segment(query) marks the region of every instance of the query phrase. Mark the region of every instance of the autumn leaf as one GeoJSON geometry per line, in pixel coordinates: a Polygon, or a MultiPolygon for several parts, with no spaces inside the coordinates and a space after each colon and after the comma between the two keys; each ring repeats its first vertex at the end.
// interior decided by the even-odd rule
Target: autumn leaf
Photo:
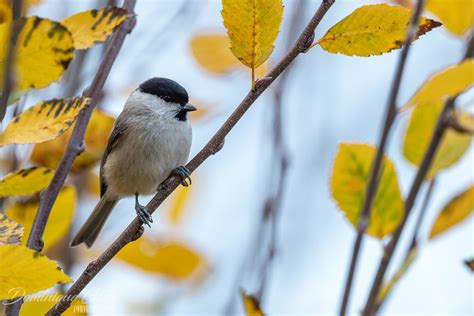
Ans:
{"type": "MultiPolygon", "coordinates": [[[[35,89],[45,87],[53,82],[58,80],[67,68],[74,56],[73,51],[73,43],[72,36],[66,28],[58,23],[47,19],[35,17],[23,18],[19,21],[24,25],[17,41],[17,51],[14,69],[16,74],[16,89],[20,90],[35,89]]],[[[8,42],[11,22],[0,24],[0,47],[5,47],[8,42]]],[[[6,49],[0,50],[0,81],[4,78],[3,72],[5,67],[6,57],[6,49]]]]}
{"type": "Polygon", "coordinates": [[[157,273],[166,277],[177,280],[185,280],[195,275],[198,269],[205,265],[205,261],[196,251],[191,249],[179,242],[174,241],[166,242],[155,240],[143,236],[139,239],[131,243],[125,247],[117,254],[117,258],[125,262],[148,272],[157,273]]]}
{"type": "Polygon", "coordinates": [[[15,144],[38,143],[53,139],[61,135],[70,128],[81,111],[89,105],[89,98],[75,97],[77,98],[59,100],[55,99],[47,101],[43,101],[28,109],[17,116],[11,121],[5,130],[0,136],[0,146],[11,144],[15,144]]]}
{"type": "Polygon", "coordinates": [[[252,69],[252,88],[254,88],[254,72],[256,68],[264,63],[269,58],[274,48],[274,43],[277,37],[282,19],[283,11],[282,0],[222,0],[223,8],[222,15],[231,45],[231,50],[235,57],[245,65],[252,69]]]}
{"type": "Polygon", "coordinates": [[[469,268],[471,272],[474,272],[474,258],[470,259],[467,259],[464,261],[465,265],[469,268]]]}
{"type": "Polygon", "coordinates": [[[437,16],[447,29],[454,34],[460,36],[466,33],[471,28],[474,26],[474,12],[472,0],[458,0],[454,1],[438,0],[427,0],[426,3],[425,8],[437,16]]]}
{"type": "Polygon", "coordinates": [[[241,294],[242,300],[245,313],[246,316],[264,316],[264,314],[260,307],[260,305],[257,299],[251,295],[245,293],[242,289],[241,294]]]}
{"type": "Polygon", "coordinates": [[[188,187],[181,186],[173,192],[168,214],[168,217],[171,223],[175,225],[179,223],[184,215],[184,211],[189,200],[190,194],[190,190],[192,190],[192,186],[188,187]]]}
{"type": "Polygon", "coordinates": [[[433,225],[430,233],[429,238],[432,239],[436,237],[450,229],[463,221],[474,212],[474,187],[472,184],[469,188],[452,199],[442,210],[438,215],[433,225]]]}
{"type": "Polygon", "coordinates": [[[1,245],[0,248],[0,275],[0,299],[11,299],[40,291],[51,287],[60,283],[67,283],[72,282],[72,279],[64,273],[60,267],[53,261],[49,259],[44,255],[40,253],[23,246],[13,245],[1,245]]]}
{"type": "Polygon", "coordinates": [[[0,197],[10,196],[25,195],[29,195],[42,190],[48,186],[53,176],[53,174],[50,169],[39,167],[34,167],[27,169],[23,169],[9,174],[0,180],[0,197]]]}
{"type": "MultiPolygon", "coordinates": [[[[363,6],[357,9],[335,25],[317,42],[324,50],[333,53],[340,53],[345,55],[367,57],[373,55],[378,55],[389,52],[402,46],[405,39],[411,15],[410,10],[399,6],[392,6],[385,4],[376,4],[363,6]]],[[[439,22],[429,19],[421,18],[417,34],[417,38],[422,35],[441,25],[439,22]]]]}
{"type": "Polygon", "coordinates": [[[61,24],[65,26],[71,33],[74,41],[74,47],[77,49],[85,49],[91,47],[96,43],[105,41],[122,22],[126,20],[128,12],[125,9],[116,7],[106,7],[98,10],[96,9],[83,12],[73,15],[61,21],[61,24]]]}
{"type": "Polygon", "coordinates": [[[10,219],[5,215],[0,213],[0,246],[10,244],[21,245],[21,241],[24,233],[24,229],[21,225],[10,219]]]}
{"type": "Polygon", "coordinates": [[[234,57],[229,49],[230,48],[230,44],[228,36],[224,34],[212,33],[207,34],[200,34],[194,35],[190,42],[190,46],[194,57],[200,66],[212,73],[221,74],[235,70],[240,64],[238,60],[234,57]]]}
{"type": "MultiPolygon", "coordinates": [[[[376,154],[376,147],[363,144],[341,144],[336,155],[332,171],[331,184],[331,192],[339,207],[344,213],[346,217],[353,225],[357,227],[365,195],[367,182],[369,178],[371,166],[376,154]]],[[[382,238],[392,233],[398,226],[403,217],[404,211],[403,199],[400,190],[395,169],[393,164],[386,155],[383,160],[383,169],[380,176],[379,184],[377,193],[373,202],[370,218],[370,224],[367,230],[367,233],[377,238],[382,238]]]]}
{"type": "MultiPolygon", "coordinates": [[[[43,315],[46,315],[49,310],[62,298],[63,294],[59,293],[45,293],[38,297],[42,299],[32,300],[28,300],[22,305],[19,316],[43,315]]],[[[80,298],[75,298],[71,303],[71,306],[64,312],[60,314],[63,316],[87,316],[88,305],[84,299],[80,298]]]]}
{"type": "MultiPolygon", "coordinates": [[[[235,58],[230,50],[230,42],[228,37],[226,34],[216,33],[200,33],[193,36],[190,42],[190,47],[194,57],[200,66],[204,69],[213,74],[219,74],[217,75],[225,74],[240,68],[249,69],[245,67],[235,58]]],[[[255,74],[258,77],[264,76],[268,71],[268,67],[266,67],[266,62],[256,69],[255,74]]]]}
{"type": "MultiPolygon", "coordinates": [[[[64,237],[69,230],[71,226],[73,218],[76,201],[76,194],[74,188],[70,186],[64,186],[60,191],[51,211],[48,222],[46,226],[43,238],[45,247],[47,249],[53,246],[64,237]]],[[[19,202],[8,207],[5,213],[12,219],[21,224],[25,227],[25,236],[23,239],[23,243],[25,246],[36,214],[38,210],[39,204],[38,199],[34,199],[27,202],[19,202]]]]}
{"type": "MultiPolygon", "coordinates": [[[[75,160],[72,167],[72,172],[78,172],[92,167],[99,162],[105,150],[109,136],[111,132],[115,119],[100,109],[94,109],[84,136],[85,142],[85,151],[78,156],[75,160]]],[[[70,136],[72,133],[72,128],[59,137],[52,140],[35,145],[31,157],[31,161],[43,166],[51,168],[56,168],[63,155],[69,141],[70,136]]]]}
{"type": "Polygon", "coordinates": [[[420,104],[436,101],[443,101],[448,98],[456,96],[467,89],[474,84],[474,59],[468,59],[463,62],[446,68],[430,77],[412,97],[403,108],[406,108],[420,104]]]}
{"type": "MultiPolygon", "coordinates": [[[[444,101],[440,98],[437,102],[420,104],[412,111],[405,135],[403,146],[403,153],[406,159],[416,166],[419,166],[429,145],[438,118],[441,113],[444,101]]],[[[441,141],[427,176],[429,180],[440,171],[455,164],[466,152],[472,140],[472,136],[468,134],[462,134],[449,128],[445,133],[441,141]]],[[[474,124],[474,116],[464,112],[455,112],[460,123],[467,126],[474,124]]]]}

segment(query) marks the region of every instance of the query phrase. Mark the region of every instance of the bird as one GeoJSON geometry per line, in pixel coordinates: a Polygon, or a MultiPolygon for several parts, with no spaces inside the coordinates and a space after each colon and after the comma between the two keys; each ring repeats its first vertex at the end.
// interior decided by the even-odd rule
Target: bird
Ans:
{"type": "Polygon", "coordinates": [[[157,191],[160,184],[171,175],[180,175],[182,185],[186,186],[191,183],[190,172],[184,165],[188,159],[192,141],[192,129],[187,118],[188,112],[195,111],[196,107],[190,104],[187,91],[179,84],[171,79],[155,77],[142,82],[130,95],[126,101],[123,109],[115,122],[100,164],[100,199],[93,211],[71,242],[71,248],[85,242],[88,248],[93,245],[111,212],[120,199],[135,196],[135,209],[137,216],[142,223],[149,226],[153,221],[151,215],[145,206],[139,203],[138,195],[150,195],[157,191]]]}

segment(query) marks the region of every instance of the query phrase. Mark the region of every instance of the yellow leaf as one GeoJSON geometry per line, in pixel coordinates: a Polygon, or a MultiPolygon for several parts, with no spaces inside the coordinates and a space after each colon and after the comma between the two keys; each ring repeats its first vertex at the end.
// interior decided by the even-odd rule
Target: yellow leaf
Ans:
{"type": "MultiPolygon", "coordinates": [[[[25,303],[23,304],[19,315],[22,316],[41,315],[45,315],[61,298],[64,294],[56,293],[46,293],[44,294],[37,294],[31,298],[27,297],[25,303]]],[[[88,306],[85,300],[81,298],[75,298],[72,302],[70,307],[64,312],[60,315],[67,316],[86,316],[87,314],[88,306]]]]}
{"type": "MultiPolygon", "coordinates": [[[[35,17],[30,17],[19,20],[24,25],[17,42],[17,50],[14,70],[16,74],[16,90],[23,90],[39,88],[44,87],[59,79],[68,66],[74,56],[73,51],[73,41],[71,35],[67,29],[59,23],[46,19],[35,17]]],[[[11,22],[0,24],[0,47],[6,47],[6,44],[9,39],[10,23],[11,22]]],[[[0,78],[4,77],[3,72],[6,60],[6,49],[0,50],[0,78]]]]}
{"type": "Polygon", "coordinates": [[[200,34],[194,35],[190,42],[190,46],[194,57],[200,66],[212,73],[221,74],[235,70],[240,64],[238,60],[234,57],[229,49],[230,47],[230,43],[226,34],[210,33],[208,34],[200,34]]]}
{"type": "Polygon", "coordinates": [[[474,9],[472,0],[457,0],[453,1],[439,0],[427,0],[425,8],[430,11],[439,18],[444,25],[448,30],[456,35],[464,35],[470,28],[474,26],[474,9]]]}
{"type": "Polygon", "coordinates": [[[175,241],[165,242],[150,239],[142,235],[141,238],[131,243],[121,250],[116,257],[121,260],[136,267],[146,271],[159,274],[175,280],[183,280],[194,276],[198,269],[204,265],[204,259],[195,251],[180,243],[175,241]]]}
{"type": "Polygon", "coordinates": [[[77,49],[85,49],[90,47],[96,43],[105,41],[122,22],[126,20],[127,16],[127,10],[116,7],[106,7],[99,10],[96,9],[83,12],[73,15],[61,21],[61,24],[65,26],[71,33],[74,41],[74,47],[77,49]]]}
{"type": "Polygon", "coordinates": [[[43,101],[21,113],[10,122],[3,134],[0,135],[0,146],[11,144],[15,144],[38,143],[53,139],[63,134],[74,122],[81,111],[89,105],[89,98],[75,97],[77,98],[59,100],[55,99],[48,101],[43,101]]]}
{"type": "Polygon", "coordinates": [[[32,293],[49,288],[59,283],[67,283],[72,282],[72,279],[64,273],[60,267],[53,261],[49,259],[44,255],[23,246],[13,245],[2,245],[0,248],[0,275],[0,299],[10,299],[32,293]]]}
{"type": "Polygon", "coordinates": [[[182,218],[184,214],[185,207],[189,199],[191,187],[180,186],[180,187],[176,189],[173,193],[170,208],[168,213],[168,217],[171,223],[175,225],[179,223],[182,218]]]}
{"type": "MultiPolygon", "coordinates": [[[[340,144],[332,170],[331,185],[332,196],[336,200],[339,207],[344,213],[347,219],[355,226],[357,226],[365,195],[367,182],[369,178],[372,163],[375,157],[376,147],[363,144],[340,144]]],[[[379,182],[378,190],[372,204],[370,223],[367,233],[377,238],[382,238],[392,233],[397,227],[403,217],[404,211],[403,199],[400,190],[395,169],[393,164],[386,155],[383,160],[383,167],[379,182]]]]}
{"type": "Polygon", "coordinates": [[[0,3],[0,23],[5,23],[3,22],[11,21],[12,15],[12,11],[10,5],[9,0],[2,0],[0,3]]]}
{"type": "Polygon", "coordinates": [[[93,196],[98,197],[100,196],[100,178],[98,174],[94,172],[88,172],[86,178],[87,176],[86,183],[87,189],[87,193],[88,193],[93,196]]]}
{"type": "MultiPolygon", "coordinates": [[[[414,108],[409,121],[404,140],[403,149],[403,153],[406,159],[415,165],[419,166],[428,147],[435,127],[436,122],[442,110],[444,101],[440,101],[433,103],[420,104],[414,108]]],[[[434,160],[426,178],[430,179],[440,171],[456,163],[466,152],[472,140],[472,136],[467,134],[461,134],[451,129],[448,129],[442,139],[435,156],[434,160]]],[[[474,117],[467,113],[459,112],[457,116],[460,122],[464,125],[468,126],[474,123],[474,117]]]]}
{"type": "Polygon", "coordinates": [[[464,220],[470,215],[474,212],[474,186],[471,185],[467,190],[461,193],[452,199],[442,210],[439,214],[432,227],[429,237],[431,239],[438,236],[464,220]]]}
{"type": "Polygon", "coordinates": [[[230,40],[232,53],[245,65],[254,70],[268,59],[274,48],[274,43],[277,37],[282,19],[283,9],[282,0],[222,0],[223,8],[222,15],[227,32],[230,40]]]}
{"type": "MultiPolygon", "coordinates": [[[[72,172],[79,172],[94,166],[98,162],[99,162],[106,147],[108,139],[112,129],[115,119],[100,109],[94,109],[89,123],[85,133],[85,151],[78,156],[75,160],[72,167],[72,172]]],[[[31,161],[43,166],[51,168],[56,168],[63,155],[69,141],[70,136],[72,132],[72,128],[61,136],[53,140],[35,145],[31,157],[31,161]]]]}
{"type": "Polygon", "coordinates": [[[243,291],[241,291],[241,295],[244,309],[245,313],[246,316],[264,316],[264,314],[259,305],[260,305],[256,298],[248,294],[247,294],[243,291]]]}
{"type": "Polygon", "coordinates": [[[427,103],[433,101],[443,101],[449,97],[453,97],[462,92],[474,84],[474,59],[469,59],[461,63],[446,68],[430,77],[421,87],[407,103],[403,108],[407,108],[411,106],[415,106],[421,103],[427,103]]]}
{"type": "Polygon", "coordinates": [[[14,221],[10,219],[5,215],[0,213],[0,246],[8,244],[12,244],[21,245],[21,241],[23,236],[24,230],[22,226],[14,221]]]}
{"type": "MultiPolygon", "coordinates": [[[[69,186],[64,186],[60,191],[57,199],[52,209],[45,231],[43,238],[45,249],[49,249],[62,239],[69,230],[71,226],[73,218],[76,201],[76,194],[74,188],[69,186]]],[[[25,203],[16,203],[6,209],[6,214],[11,218],[25,227],[25,236],[23,239],[23,244],[25,245],[30,233],[33,222],[39,206],[39,202],[36,198],[25,203]]]]}
{"type": "MultiPolygon", "coordinates": [[[[194,35],[190,42],[190,46],[194,57],[200,66],[211,73],[216,74],[225,74],[240,68],[245,68],[233,55],[229,49],[230,47],[230,42],[228,37],[226,34],[214,33],[202,33],[194,35]]],[[[264,63],[256,69],[255,74],[257,77],[261,77],[267,74],[270,68],[269,68],[267,63],[264,63]]],[[[191,117],[199,111],[190,113],[191,117]]]]}
{"type": "Polygon", "coordinates": [[[11,196],[24,195],[28,195],[42,190],[48,186],[53,176],[53,174],[50,169],[39,167],[33,167],[28,169],[23,169],[10,174],[3,178],[0,182],[0,197],[11,196]]]}
{"type": "Polygon", "coordinates": [[[470,270],[472,272],[474,272],[474,258],[470,259],[467,259],[464,261],[466,265],[470,270]]]}
{"type": "MultiPolygon", "coordinates": [[[[397,6],[392,6],[385,4],[377,4],[363,6],[359,8],[332,27],[317,43],[325,50],[332,53],[340,53],[345,55],[367,57],[373,55],[378,55],[389,52],[402,46],[405,39],[411,15],[411,11],[405,8],[397,6]]],[[[429,19],[421,18],[417,35],[418,37],[441,25],[439,22],[429,19]]]]}

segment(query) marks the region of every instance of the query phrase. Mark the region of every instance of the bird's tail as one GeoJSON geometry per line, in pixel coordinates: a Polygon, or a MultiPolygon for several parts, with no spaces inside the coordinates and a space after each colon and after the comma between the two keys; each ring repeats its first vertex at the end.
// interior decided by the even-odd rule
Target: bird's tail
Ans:
{"type": "Polygon", "coordinates": [[[116,204],[118,200],[112,200],[106,196],[108,194],[104,194],[96,206],[92,213],[76,235],[70,244],[71,248],[84,242],[89,248],[91,247],[98,236],[112,210],[116,204]]]}

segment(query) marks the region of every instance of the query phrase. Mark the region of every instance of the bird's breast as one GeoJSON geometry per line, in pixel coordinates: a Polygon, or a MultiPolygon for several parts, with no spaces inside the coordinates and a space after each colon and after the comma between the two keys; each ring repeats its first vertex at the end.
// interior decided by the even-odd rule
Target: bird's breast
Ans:
{"type": "Polygon", "coordinates": [[[188,158],[191,144],[191,127],[185,122],[179,122],[177,119],[176,122],[152,122],[150,124],[135,124],[126,135],[124,140],[109,155],[104,166],[104,173],[109,192],[120,197],[133,195],[138,192],[141,195],[146,195],[153,194],[156,190],[159,184],[167,178],[174,168],[185,164],[188,158]],[[136,127],[140,125],[141,129],[136,127]]]}

